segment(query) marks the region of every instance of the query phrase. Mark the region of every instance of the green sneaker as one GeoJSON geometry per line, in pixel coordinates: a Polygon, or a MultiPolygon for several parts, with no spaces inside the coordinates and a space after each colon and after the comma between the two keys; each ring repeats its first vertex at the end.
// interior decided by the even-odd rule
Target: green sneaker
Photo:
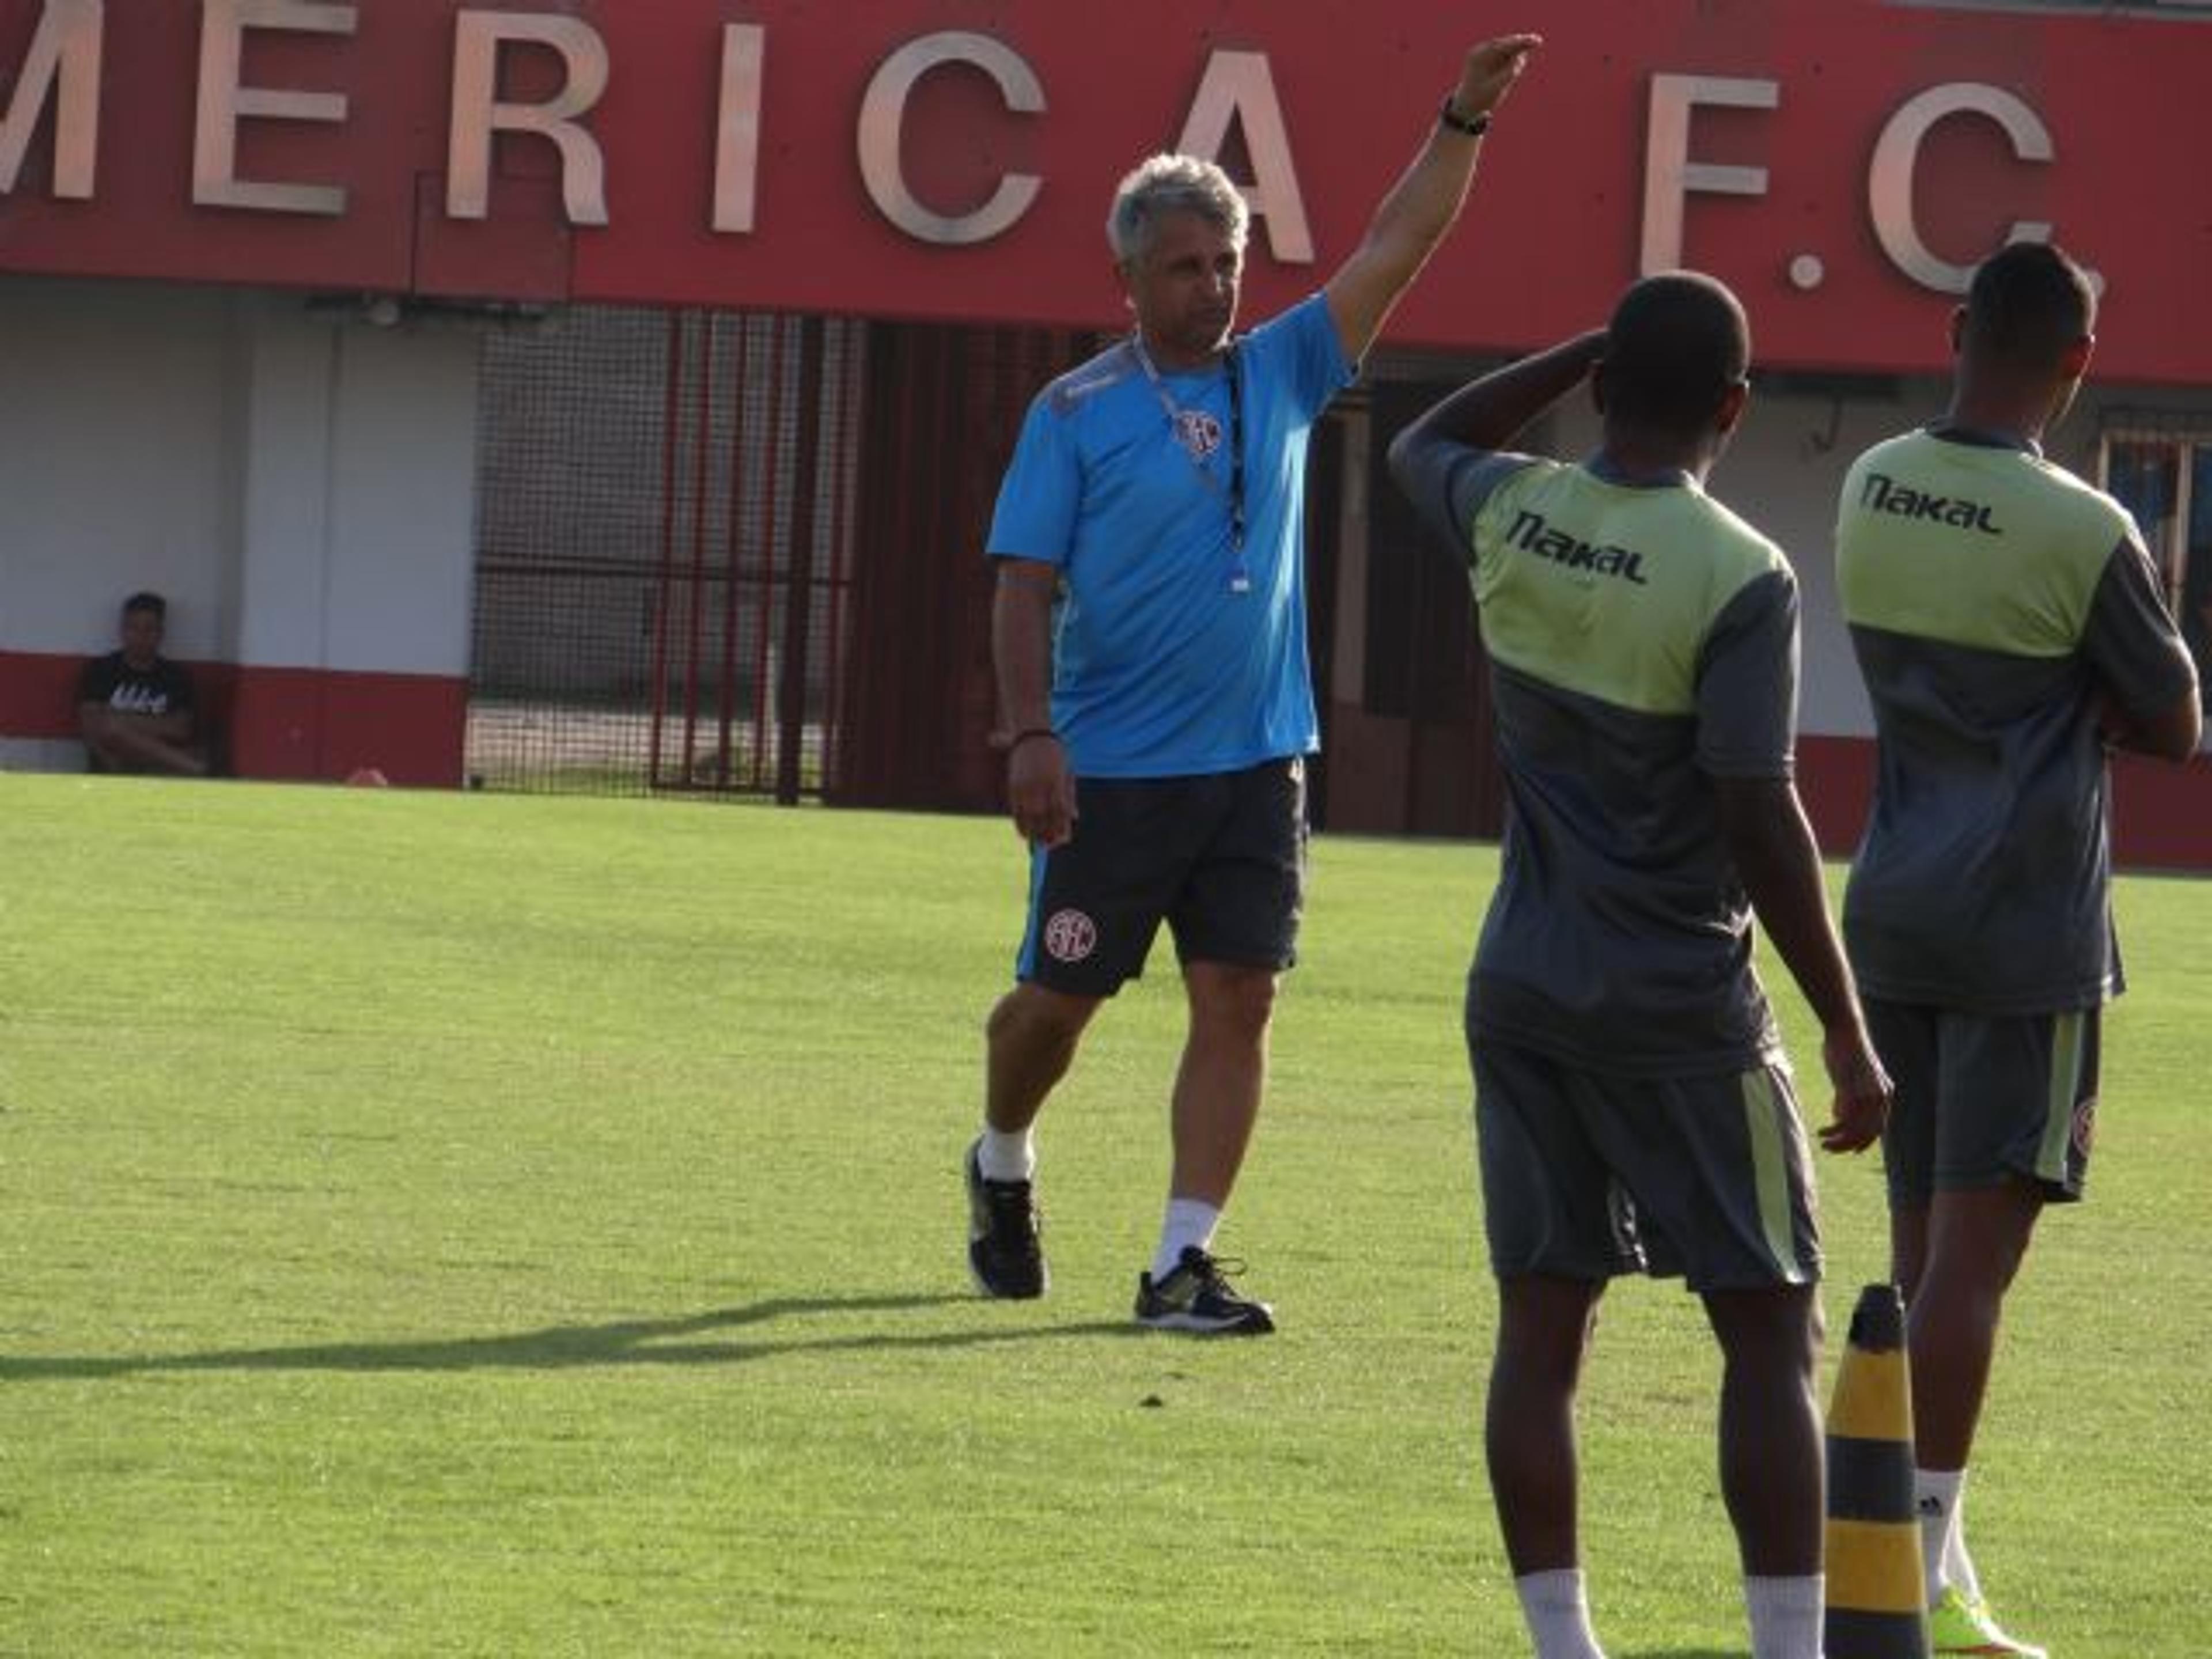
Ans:
{"type": "Polygon", "coordinates": [[[1985,1659],[2048,1659],[2046,1650],[2012,1638],[1999,1627],[1985,1601],[1967,1601],[1955,1587],[1947,1586],[1929,1615],[1932,1654],[1940,1659],[1946,1656],[1984,1656],[1985,1659]]]}

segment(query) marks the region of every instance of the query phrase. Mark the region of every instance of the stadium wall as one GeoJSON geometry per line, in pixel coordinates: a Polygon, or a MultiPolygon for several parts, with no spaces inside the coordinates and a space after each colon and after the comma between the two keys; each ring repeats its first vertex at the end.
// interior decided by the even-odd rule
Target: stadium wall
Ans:
{"type": "MultiPolygon", "coordinates": [[[[508,313],[608,303],[1085,331],[1121,322],[1097,224],[1115,176],[1146,149],[1212,149],[1249,184],[1258,211],[1245,307],[1256,317],[1309,290],[1344,254],[1424,127],[1465,41],[1463,18],[1437,8],[1133,0],[1109,20],[1043,1],[990,6],[895,0],[851,10],[761,0],[738,19],[711,0],[471,7],[461,0],[102,6],[89,0],[0,0],[0,489],[12,526],[0,554],[0,760],[70,764],[70,676],[111,635],[116,599],[142,585],[173,594],[174,653],[203,669],[242,773],[325,778],[371,764],[398,781],[453,784],[463,775],[483,331],[508,313]]],[[[1768,378],[1717,488],[1791,549],[1805,586],[1806,790],[1831,847],[1856,832],[1867,720],[1824,556],[1836,482],[1855,448],[1941,407],[1947,316],[1966,266],[2008,235],[2054,234],[2089,257],[2107,287],[2096,397],[2061,434],[2059,458],[2094,477],[2100,434],[2121,406],[2162,407],[2212,432],[2212,332],[2196,319],[2212,222],[2169,206],[2202,194],[2183,119],[2212,76],[2212,6],[1960,0],[1623,0],[1543,12],[1547,49],[1500,122],[1470,216],[1391,325],[1389,345],[1463,370],[1586,326],[1638,270],[1679,261],[1716,271],[1746,296],[1768,378]]],[[[2181,771],[2124,767],[2119,834],[2130,856],[2212,865],[2212,787],[2203,762],[2181,771]]],[[[1422,769],[1438,738],[1368,714],[1340,674],[1330,715],[1341,784],[1422,769]]],[[[1371,477],[1346,441],[1332,588],[1355,615],[1371,477]]],[[[969,665],[958,686],[915,688],[969,710],[984,704],[969,665]]],[[[972,756],[907,755],[924,776],[972,756]]]]}
{"type": "Polygon", "coordinates": [[[458,783],[468,663],[477,341],[473,331],[389,331],[327,319],[295,296],[183,286],[11,279],[0,310],[0,357],[18,394],[0,401],[0,499],[8,501],[10,533],[0,542],[0,756],[17,764],[82,764],[75,743],[75,673],[87,655],[112,648],[118,604],[131,591],[151,587],[172,599],[167,653],[198,670],[234,771],[258,778],[332,778],[372,765],[398,782],[458,783]]]}

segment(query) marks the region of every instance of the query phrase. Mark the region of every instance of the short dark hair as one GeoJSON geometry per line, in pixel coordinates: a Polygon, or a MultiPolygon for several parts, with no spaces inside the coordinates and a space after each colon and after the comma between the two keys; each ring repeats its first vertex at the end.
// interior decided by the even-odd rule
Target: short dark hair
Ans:
{"type": "Polygon", "coordinates": [[[2067,352],[2094,331],[2096,306],[2094,289],[2084,270],[2059,246],[2045,242],[2014,242],[1984,261],[1975,272],[1968,291],[1962,345],[1979,357],[2039,372],[2056,369],[2067,352]]]}
{"type": "Polygon", "coordinates": [[[167,602],[163,596],[152,591],[140,591],[131,594],[122,602],[121,613],[125,617],[136,613],[150,612],[159,620],[166,621],[167,602]]]}
{"type": "Polygon", "coordinates": [[[1712,421],[1730,388],[1744,381],[1750,361],[1750,328],[1741,305],[1724,284],[1699,272],[1672,271],[1650,276],[1632,285],[1618,303],[1608,325],[1602,368],[1607,414],[1637,428],[1685,435],[1698,433],[1712,421]]]}

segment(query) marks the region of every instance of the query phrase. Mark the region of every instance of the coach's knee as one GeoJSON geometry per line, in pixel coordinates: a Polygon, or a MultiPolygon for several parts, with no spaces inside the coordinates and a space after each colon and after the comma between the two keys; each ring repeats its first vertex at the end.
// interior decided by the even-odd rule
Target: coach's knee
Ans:
{"type": "Polygon", "coordinates": [[[1195,1024],[1255,1040],[1264,1035],[1271,1021],[1279,977],[1273,969],[1217,963],[1193,963],[1186,966],[1185,976],[1195,1024]]]}
{"type": "Polygon", "coordinates": [[[1073,1044],[1099,1006],[1097,999],[1078,997],[1024,982],[1016,985],[993,1008],[986,1021],[986,1038],[994,1046],[1048,1047],[1073,1044]]]}

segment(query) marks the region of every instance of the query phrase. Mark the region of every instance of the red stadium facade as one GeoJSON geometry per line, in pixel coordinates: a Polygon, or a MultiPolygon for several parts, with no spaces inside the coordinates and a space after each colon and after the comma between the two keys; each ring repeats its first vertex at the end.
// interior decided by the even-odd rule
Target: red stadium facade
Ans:
{"type": "MultiPolygon", "coordinates": [[[[471,7],[448,1],[3,0],[0,72],[12,89],[0,151],[6,270],[556,301],[603,300],[1056,325],[1111,325],[1116,312],[1097,234],[1104,192],[1135,155],[1170,143],[1215,151],[1232,131],[1249,162],[1260,216],[1249,301],[1264,310],[1297,295],[1347,249],[1408,152],[1469,28],[1508,21],[1416,4],[1132,2],[1104,19],[1054,5],[851,0],[830,12],[805,0],[471,7]]],[[[1808,0],[1650,1],[1535,17],[1549,44],[1486,162],[1477,226],[1454,240],[1393,325],[1409,344],[1511,349],[1576,329],[1641,267],[1687,263],[1726,274],[1757,306],[1762,356],[1777,364],[1886,372],[1942,368],[1925,295],[2023,227],[2094,250],[2114,298],[2100,362],[2114,380],[2212,383],[2212,329],[2179,329],[2212,264],[2212,222],[2181,204],[2197,197],[2187,122],[2212,67],[2212,39],[2179,7],[1964,7],[1808,0]]]]}
{"type": "MultiPolygon", "coordinates": [[[[438,307],[646,307],[842,318],[957,330],[1111,331],[1121,319],[1100,228],[1113,180],[1139,155],[1169,146],[1218,155],[1247,187],[1256,214],[1245,308],[1255,318],[1310,290],[1345,254],[1418,140],[1470,33],[1535,26],[1547,45],[1497,126],[1468,215],[1391,325],[1377,375],[1425,384],[1588,326],[1639,271],[1686,264],[1719,274],[1744,296],[1779,405],[1808,429],[1741,465],[1751,516],[1772,498],[1802,568],[1826,562],[1817,535],[1851,443],[1940,404],[1947,313],[1974,261],[2008,238],[2056,236],[2096,268],[2106,293],[2096,373],[2111,394],[2059,457],[2090,472],[2140,469],[2179,603],[2191,595],[2198,416],[2212,416],[2212,331],[2201,301],[2212,250],[2197,113],[2212,76],[2212,7],[1813,0],[1638,0],[1510,11],[1397,3],[1130,1],[1110,14],[1004,0],[670,0],[468,6],[453,0],[0,0],[0,270],[65,328],[79,288],[130,322],[135,283],[355,300],[372,321],[438,307]]],[[[319,526],[330,580],[368,582],[409,470],[358,447],[406,422],[409,375],[446,374],[428,359],[380,384],[367,343],[325,373],[289,330],[228,309],[230,388],[205,406],[245,413],[218,458],[244,481],[207,507],[203,564],[222,572],[225,621],[197,653],[228,686],[246,769],[320,776],[356,758],[423,782],[459,779],[468,653],[406,641],[409,606],[386,599],[334,655],[326,622],[258,597],[289,581],[283,526],[319,526]],[[360,484],[359,507],[316,507],[283,484],[302,465],[360,484]],[[335,410],[319,447],[279,410],[335,410]],[[343,744],[299,710],[345,708],[343,744]]],[[[1864,724],[1821,582],[1810,580],[1807,781],[1829,841],[1847,842],[1864,788],[1864,724]]],[[[1371,796],[1408,800],[1430,747],[1327,673],[1340,823],[1420,829],[1431,815],[1373,807],[1371,796]]],[[[0,624],[0,732],[52,736],[55,665],[96,641],[59,638],[125,577],[118,563],[106,587],[46,605],[31,637],[0,624]]],[[[2185,773],[2128,772],[2120,825],[2131,854],[2156,862],[2209,862],[2203,763],[2185,773]]],[[[1334,512],[1352,525],[1367,497],[1371,433],[1351,430],[1334,512]]],[[[454,505],[401,565],[449,594],[454,505]]],[[[1368,532],[1355,524],[1334,574],[1352,614],[1368,532]]],[[[40,417],[47,442],[97,442],[97,425],[40,417]]],[[[9,575],[67,589],[71,562],[58,556],[9,575]]],[[[37,382],[10,390],[20,404],[68,397],[37,382]]],[[[1336,665],[1371,672],[1372,637],[1336,665]]]]}

